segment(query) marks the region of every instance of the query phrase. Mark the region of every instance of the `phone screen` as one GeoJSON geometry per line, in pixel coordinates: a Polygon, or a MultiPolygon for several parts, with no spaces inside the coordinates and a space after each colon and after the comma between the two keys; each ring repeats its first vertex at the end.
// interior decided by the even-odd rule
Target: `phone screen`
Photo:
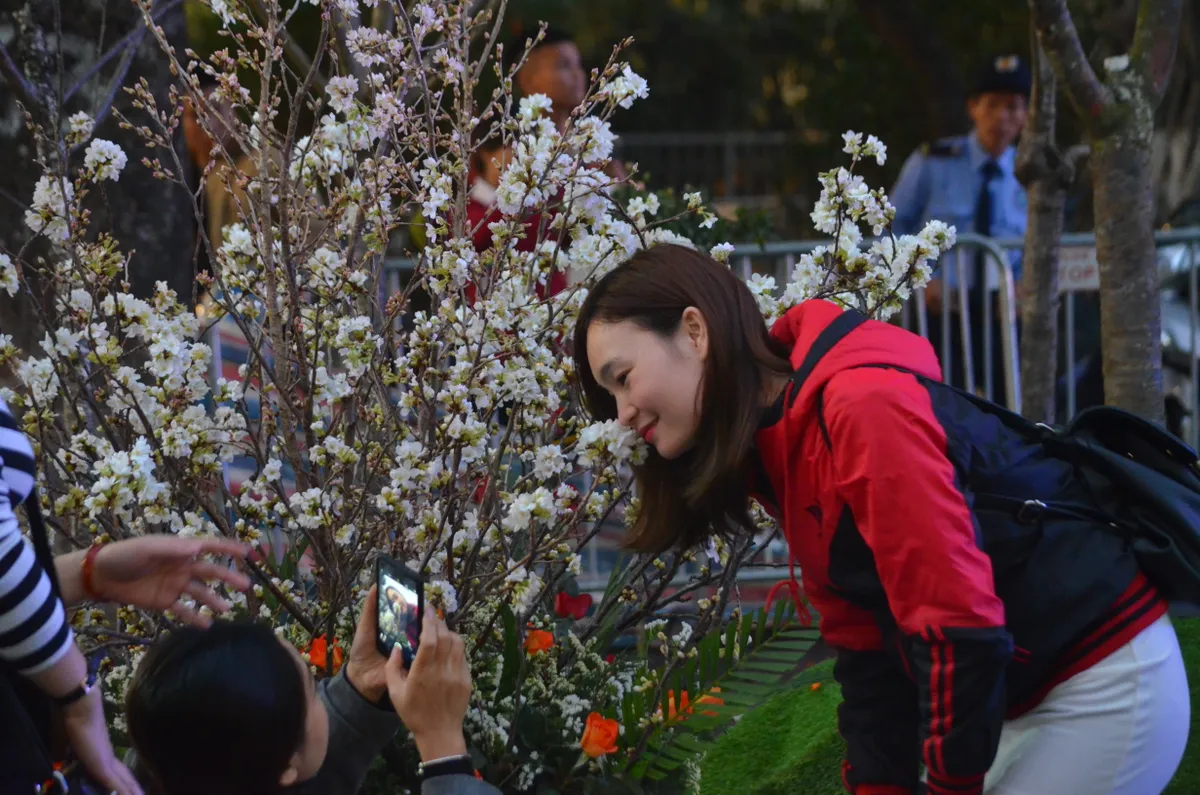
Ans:
{"type": "Polygon", "coordinates": [[[377,647],[382,654],[389,657],[393,648],[399,646],[403,652],[405,664],[410,665],[416,653],[421,631],[421,621],[424,609],[423,582],[419,577],[394,560],[381,556],[378,560],[376,573],[378,596],[377,610],[378,624],[377,647]]]}

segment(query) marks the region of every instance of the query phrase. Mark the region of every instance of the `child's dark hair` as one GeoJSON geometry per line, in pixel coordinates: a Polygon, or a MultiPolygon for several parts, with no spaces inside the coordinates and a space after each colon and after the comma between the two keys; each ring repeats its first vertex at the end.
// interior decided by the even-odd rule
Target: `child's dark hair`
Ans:
{"type": "Polygon", "coordinates": [[[249,623],[218,622],[206,630],[189,627],[177,629],[145,655],[125,698],[127,725],[139,766],[147,769],[164,795],[271,795],[281,790],[280,779],[304,739],[307,705],[306,677],[295,656],[286,649],[268,626],[249,623]]]}

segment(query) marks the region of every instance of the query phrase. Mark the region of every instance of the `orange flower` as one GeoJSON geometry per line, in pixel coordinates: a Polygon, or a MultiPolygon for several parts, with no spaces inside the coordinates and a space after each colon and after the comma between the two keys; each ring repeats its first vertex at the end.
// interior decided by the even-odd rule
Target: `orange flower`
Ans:
{"type": "MultiPolygon", "coordinates": [[[[722,706],[726,703],[720,698],[710,694],[712,693],[721,693],[720,687],[714,687],[711,692],[699,698],[695,704],[710,704],[722,706]]],[[[718,714],[709,710],[705,710],[701,714],[712,717],[718,714]]]]}
{"type": "Polygon", "coordinates": [[[581,748],[586,755],[594,759],[618,751],[616,742],[619,735],[620,725],[616,720],[605,718],[598,713],[592,712],[588,716],[583,734],[580,741],[581,748]]]}
{"type": "Polygon", "coordinates": [[[684,714],[689,713],[691,709],[689,702],[689,696],[686,691],[682,691],[678,702],[676,701],[674,691],[668,691],[668,720],[674,720],[677,714],[683,713],[684,714]]]}
{"type": "Polygon", "coordinates": [[[535,629],[530,631],[524,643],[524,649],[529,654],[534,654],[544,652],[550,649],[554,644],[554,638],[551,632],[535,629]]]}
{"type": "MultiPolygon", "coordinates": [[[[724,705],[723,700],[711,694],[720,692],[720,687],[714,687],[710,693],[702,696],[693,703],[690,702],[689,694],[684,690],[677,701],[674,691],[668,691],[667,697],[668,713],[668,721],[673,721],[677,716],[683,716],[693,713],[695,705],[703,704],[724,705]]],[[[705,709],[701,714],[711,717],[715,717],[717,713],[705,709]]],[[[661,715],[661,707],[657,712],[661,715]]]]}
{"type": "MultiPolygon", "coordinates": [[[[325,635],[320,635],[313,638],[309,646],[305,650],[309,657],[310,663],[319,670],[325,671],[327,667],[327,641],[325,635]]],[[[332,662],[332,670],[335,674],[342,666],[344,659],[344,651],[335,639],[333,647],[332,662]]]]}
{"type": "Polygon", "coordinates": [[[810,686],[810,691],[814,691],[818,690],[821,686],[821,682],[813,682],[810,686]]]}

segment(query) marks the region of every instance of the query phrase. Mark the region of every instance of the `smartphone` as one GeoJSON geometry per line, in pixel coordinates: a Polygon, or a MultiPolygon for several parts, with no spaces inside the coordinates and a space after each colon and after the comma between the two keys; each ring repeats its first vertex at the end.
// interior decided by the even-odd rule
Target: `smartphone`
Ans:
{"type": "Polygon", "coordinates": [[[377,609],[377,648],[386,658],[391,656],[393,648],[398,647],[402,650],[405,666],[410,666],[417,651],[422,627],[425,600],[423,579],[417,574],[390,557],[381,555],[376,559],[377,609]]]}

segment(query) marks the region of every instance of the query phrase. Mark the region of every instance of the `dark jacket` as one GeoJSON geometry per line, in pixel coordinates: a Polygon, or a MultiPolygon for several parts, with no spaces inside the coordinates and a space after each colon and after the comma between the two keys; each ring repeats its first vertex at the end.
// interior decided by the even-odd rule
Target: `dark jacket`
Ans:
{"type": "MultiPolygon", "coordinates": [[[[756,441],[762,466],[757,493],[780,520],[826,641],[839,651],[834,674],[844,690],[838,725],[848,747],[843,770],[847,789],[859,795],[898,795],[916,790],[921,760],[927,767],[929,793],[981,793],[983,778],[995,755],[1002,722],[1034,706],[1055,685],[1107,656],[1165,613],[1166,604],[1140,572],[1125,542],[1087,522],[1058,522],[1046,533],[1039,521],[979,523],[985,494],[1019,494],[1022,500],[1066,499],[1078,486],[1067,464],[1049,457],[939,382],[940,368],[929,342],[897,327],[869,320],[828,352],[797,394],[792,384],[765,414],[756,441]]],[[[830,303],[812,300],[793,309],[776,323],[771,334],[793,347],[792,364],[798,367],[819,333],[842,311],[830,303]]]]}

